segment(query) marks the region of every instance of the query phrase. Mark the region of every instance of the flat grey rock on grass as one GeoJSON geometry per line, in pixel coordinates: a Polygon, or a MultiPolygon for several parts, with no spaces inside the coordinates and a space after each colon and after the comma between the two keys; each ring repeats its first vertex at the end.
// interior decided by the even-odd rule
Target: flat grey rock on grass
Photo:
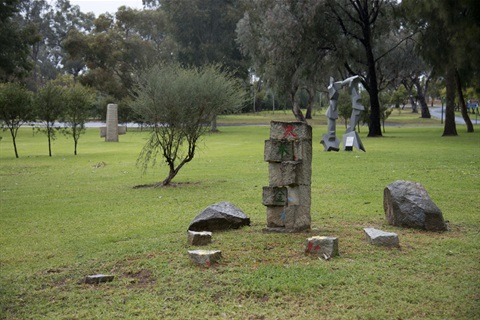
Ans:
{"type": "Polygon", "coordinates": [[[212,205],[206,208],[196,216],[189,226],[188,230],[195,231],[209,231],[233,229],[237,229],[243,226],[250,226],[250,218],[247,216],[238,208],[230,202],[221,202],[212,205]]]}
{"type": "Polygon", "coordinates": [[[115,276],[111,275],[97,274],[98,275],[94,275],[86,276],[84,282],[87,284],[96,284],[113,281],[114,277],[115,276]]]}
{"type": "Polygon", "coordinates": [[[424,187],[419,183],[402,180],[398,180],[384,188],[384,209],[387,221],[392,225],[402,227],[424,229],[430,231],[446,231],[448,230],[441,211],[430,198],[424,187]]]}
{"type": "Polygon", "coordinates": [[[365,228],[364,230],[367,241],[371,244],[384,246],[389,247],[399,247],[399,238],[397,234],[396,233],[381,231],[383,230],[379,230],[372,228],[365,228]]]}

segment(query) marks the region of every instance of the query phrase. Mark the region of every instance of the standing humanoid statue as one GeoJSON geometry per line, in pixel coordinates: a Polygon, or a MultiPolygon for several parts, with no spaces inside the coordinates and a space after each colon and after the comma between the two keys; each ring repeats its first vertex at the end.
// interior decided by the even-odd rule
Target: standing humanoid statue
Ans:
{"type": "Polygon", "coordinates": [[[355,131],[355,128],[360,118],[361,113],[365,108],[359,101],[361,97],[358,93],[358,84],[360,80],[359,76],[353,76],[341,81],[335,82],[333,77],[330,77],[330,85],[328,86],[329,98],[329,107],[327,110],[326,115],[328,119],[328,133],[323,135],[321,142],[324,146],[324,151],[339,151],[339,146],[340,142],[336,135],[336,119],[338,119],[338,112],[337,107],[339,94],[339,90],[347,85],[351,97],[352,107],[352,112],[349,125],[343,138],[344,150],[351,150],[352,145],[359,149],[365,151],[358,135],[355,131]]]}
{"type": "Polygon", "coordinates": [[[339,81],[335,82],[333,77],[330,77],[330,83],[328,87],[329,99],[329,106],[326,112],[326,115],[328,119],[328,134],[324,134],[322,137],[321,144],[324,144],[324,151],[339,151],[339,147],[340,141],[336,137],[336,119],[338,119],[338,113],[337,106],[339,94],[339,90],[344,86],[343,81],[339,81]]]}
{"type": "Polygon", "coordinates": [[[343,81],[348,87],[351,98],[352,106],[352,112],[349,125],[346,130],[346,134],[347,133],[354,131],[357,124],[360,118],[361,112],[365,110],[364,106],[360,102],[361,97],[358,93],[358,84],[360,79],[357,75],[352,77],[348,78],[343,81]]]}

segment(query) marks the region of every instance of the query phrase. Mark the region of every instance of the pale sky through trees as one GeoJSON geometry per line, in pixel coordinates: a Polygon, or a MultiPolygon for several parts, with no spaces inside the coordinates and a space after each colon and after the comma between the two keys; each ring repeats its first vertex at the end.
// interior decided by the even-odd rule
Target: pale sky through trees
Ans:
{"type": "Polygon", "coordinates": [[[120,6],[124,5],[128,7],[131,7],[135,9],[142,9],[142,0],[70,0],[71,5],[79,5],[81,11],[85,13],[89,12],[93,12],[97,18],[101,13],[109,12],[112,14],[114,14],[120,6]]]}

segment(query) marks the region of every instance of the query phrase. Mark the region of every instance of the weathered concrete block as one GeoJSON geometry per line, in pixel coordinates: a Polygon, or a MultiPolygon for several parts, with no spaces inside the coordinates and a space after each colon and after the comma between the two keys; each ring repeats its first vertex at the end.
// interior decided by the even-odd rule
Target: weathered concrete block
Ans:
{"type": "Polygon", "coordinates": [[[366,240],[371,244],[384,246],[391,247],[399,247],[399,239],[397,234],[396,233],[386,232],[372,228],[366,228],[364,229],[366,240]]]}
{"type": "Polygon", "coordinates": [[[221,251],[219,250],[196,250],[192,251],[188,251],[189,255],[190,258],[192,262],[197,264],[209,267],[214,264],[218,262],[222,257],[221,251]]]}
{"type": "MultiPolygon", "coordinates": [[[[310,206],[291,205],[286,206],[280,206],[276,207],[270,206],[267,207],[267,229],[281,228],[288,232],[294,232],[305,231],[310,230],[311,223],[310,212],[310,206]]],[[[275,230],[266,230],[269,231],[275,231],[275,230]]],[[[282,230],[277,230],[279,233],[282,230]]]]}
{"type": "Polygon", "coordinates": [[[301,122],[285,122],[271,121],[270,138],[278,140],[282,139],[293,140],[312,140],[312,128],[308,124],[301,122]]]}
{"type": "Polygon", "coordinates": [[[339,255],[338,246],[338,238],[334,237],[318,236],[313,236],[315,237],[308,238],[306,242],[305,252],[306,254],[317,255],[323,258],[328,259],[339,255]]]}
{"type": "Polygon", "coordinates": [[[263,187],[263,205],[268,206],[282,206],[287,205],[288,194],[287,189],[286,187],[274,187],[267,186],[263,187]]]}
{"type": "Polygon", "coordinates": [[[417,228],[424,229],[430,231],[444,231],[448,230],[441,211],[433,202],[425,189],[421,184],[409,181],[402,180],[398,180],[387,186],[384,190],[384,209],[387,221],[392,225],[400,227],[417,228]]]}
{"type": "Polygon", "coordinates": [[[199,232],[195,231],[188,230],[188,244],[198,246],[203,245],[207,245],[211,243],[212,241],[212,232],[204,231],[199,232]]]}
{"type": "Polygon", "coordinates": [[[111,275],[97,274],[98,275],[94,275],[86,276],[84,282],[87,284],[96,284],[113,281],[114,277],[115,276],[111,275]]]}
{"type": "Polygon", "coordinates": [[[285,161],[280,163],[270,162],[269,165],[269,182],[270,186],[280,186],[297,185],[301,177],[301,162],[297,161],[285,161]]]}
{"type": "Polygon", "coordinates": [[[311,221],[310,215],[311,195],[311,186],[312,129],[308,124],[300,122],[282,122],[272,121],[270,129],[270,140],[265,142],[265,160],[269,162],[269,187],[263,187],[263,203],[267,208],[267,231],[276,232],[296,232],[309,230],[311,221]]]}
{"type": "Polygon", "coordinates": [[[290,161],[294,160],[295,155],[294,152],[294,145],[293,141],[290,141],[286,139],[276,140],[271,139],[265,141],[264,156],[264,160],[268,162],[275,162],[290,161]]]}

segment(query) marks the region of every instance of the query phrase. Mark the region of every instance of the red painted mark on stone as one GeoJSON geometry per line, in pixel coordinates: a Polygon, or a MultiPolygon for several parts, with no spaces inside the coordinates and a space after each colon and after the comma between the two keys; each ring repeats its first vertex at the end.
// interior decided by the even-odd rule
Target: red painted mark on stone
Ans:
{"type": "Polygon", "coordinates": [[[292,131],[296,129],[296,126],[294,125],[283,125],[283,128],[285,131],[283,138],[285,138],[289,136],[290,135],[294,138],[295,138],[299,137],[292,131]]]}
{"type": "Polygon", "coordinates": [[[313,246],[313,244],[314,243],[310,242],[309,241],[307,249],[307,253],[309,253],[311,250],[313,246]]]}
{"type": "Polygon", "coordinates": [[[321,249],[320,245],[318,245],[313,249],[316,251],[320,250],[321,249]]]}
{"type": "Polygon", "coordinates": [[[207,261],[206,264],[209,268],[211,265],[210,261],[207,261]]]}

